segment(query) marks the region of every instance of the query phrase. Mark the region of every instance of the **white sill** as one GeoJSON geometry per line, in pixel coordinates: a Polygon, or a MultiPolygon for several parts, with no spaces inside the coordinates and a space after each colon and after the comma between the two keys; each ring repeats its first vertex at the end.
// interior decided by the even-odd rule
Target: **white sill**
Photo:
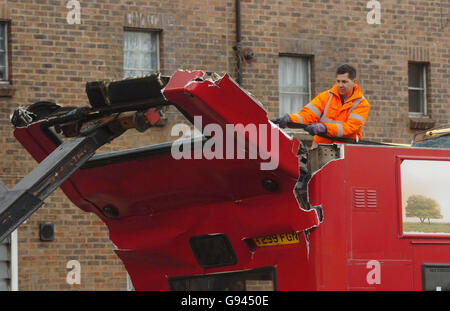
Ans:
{"type": "Polygon", "coordinates": [[[423,113],[419,113],[409,112],[408,115],[411,118],[428,118],[429,120],[430,116],[428,115],[424,115],[423,113]]]}
{"type": "Polygon", "coordinates": [[[15,87],[9,82],[11,81],[0,81],[0,97],[11,97],[13,96],[15,91],[15,87]]]}

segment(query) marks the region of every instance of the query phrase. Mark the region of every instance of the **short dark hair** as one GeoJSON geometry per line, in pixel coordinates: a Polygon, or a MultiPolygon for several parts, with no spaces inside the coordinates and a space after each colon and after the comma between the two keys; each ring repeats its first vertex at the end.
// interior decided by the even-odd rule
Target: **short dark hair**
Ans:
{"type": "Polygon", "coordinates": [[[344,65],[339,66],[336,71],[336,75],[341,74],[349,73],[348,74],[349,78],[353,80],[356,76],[356,69],[353,67],[347,64],[342,64],[344,65]]]}

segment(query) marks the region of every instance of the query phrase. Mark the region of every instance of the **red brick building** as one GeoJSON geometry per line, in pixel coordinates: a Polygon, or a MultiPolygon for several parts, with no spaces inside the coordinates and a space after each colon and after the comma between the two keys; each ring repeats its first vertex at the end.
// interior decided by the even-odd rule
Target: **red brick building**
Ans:
{"type": "MultiPolygon", "coordinates": [[[[447,123],[450,118],[450,3],[446,0],[409,1],[405,0],[356,1],[352,0],[292,0],[288,1],[260,0],[160,1],[144,0],[0,0],[0,179],[10,188],[37,165],[13,137],[9,117],[18,106],[31,104],[40,100],[50,100],[62,105],[86,105],[85,82],[94,80],[115,79],[158,71],[168,76],[178,69],[199,69],[212,72],[228,72],[263,103],[272,119],[286,111],[298,110],[313,97],[333,85],[337,66],[347,62],[357,68],[357,79],[371,106],[368,122],[363,132],[365,140],[408,143],[417,129],[447,123]],[[241,43],[237,44],[236,2],[240,3],[240,23],[241,43]],[[241,56],[241,70],[237,69],[236,46],[241,56]]],[[[0,245],[0,281],[4,289],[35,290],[127,290],[127,274],[115,253],[106,228],[96,216],[84,213],[76,207],[58,189],[28,221],[20,226],[16,236],[0,245]],[[80,284],[67,284],[66,278],[70,270],[66,264],[73,259],[81,263],[80,284]],[[50,242],[39,241],[39,223],[50,222],[54,224],[55,240],[50,242]]],[[[131,131],[112,145],[103,148],[102,152],[171,140],[170,127],[182,117],[170,110],[166,126],[141,134],[131,131]]]]}

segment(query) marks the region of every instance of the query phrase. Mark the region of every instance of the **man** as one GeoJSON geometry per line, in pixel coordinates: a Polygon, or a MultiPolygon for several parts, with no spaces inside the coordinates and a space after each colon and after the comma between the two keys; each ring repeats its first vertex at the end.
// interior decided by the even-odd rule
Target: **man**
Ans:
{"type": "Polygon", "coordinates": [[[338,142],[317,135],[320,134],[332,137],[348,138],[361,140],[362,136],[362,127],[367,121],[369,110],[369,102],[364,98],[356,79],[356,70],[350,65],[344,64],[339,67],[336,72],[336,84],[329,90],[321,93],[316,97],[309,104],[302,108],[300,112],[292,114],[286,114],[277,120],[281,128],[286,127],[288,122],[292,122],[307,125],[305,129],[307,132],[314,136],[312,148],[316,148],[320,144],[329,144],[333,142],[338,142]]]}

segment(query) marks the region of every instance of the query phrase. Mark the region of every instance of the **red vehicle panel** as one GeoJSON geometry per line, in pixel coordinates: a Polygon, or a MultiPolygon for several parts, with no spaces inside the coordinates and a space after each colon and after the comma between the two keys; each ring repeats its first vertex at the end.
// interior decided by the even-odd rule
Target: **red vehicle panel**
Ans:
{"type": "Polygon", "coordinates": [[[344,158],[331,162],[314,175],[309,185],[309,191],[312,205],[322,205],[324,217],[324,222],[311,233],[311,247],[316,267],[319,267],[318,289],[332,290],[339,289],[416,290],[422,290],[422,263],[435,263],[448,264],[450,260],[450,235],[402,235],[402,226],[400,175],[400,159],[450,160],[450,150],[444,150],[390,147],[369,147],[344,145],[344,158]],[[372,266],[366,267],[371,260],[379,262],[379,284],[369,284],[366,279],[372,270],[372,266]]]}

